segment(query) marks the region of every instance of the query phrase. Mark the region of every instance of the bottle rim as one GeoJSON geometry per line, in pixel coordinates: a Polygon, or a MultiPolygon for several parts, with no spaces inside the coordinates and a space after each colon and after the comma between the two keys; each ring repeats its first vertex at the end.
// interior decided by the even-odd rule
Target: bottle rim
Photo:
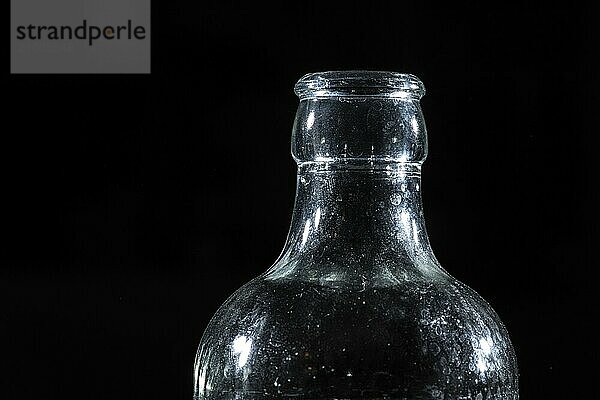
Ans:
{"type": "Polygon", "coordinates": [[[412,74],[387,71],[353,70],[348,71],[328,71],[305,74],[294,86],[294,91],[300,100],[327,97],[371,97],[415,99],[420,99],[425,93],[425,87],[419,78],[412,74]]]}

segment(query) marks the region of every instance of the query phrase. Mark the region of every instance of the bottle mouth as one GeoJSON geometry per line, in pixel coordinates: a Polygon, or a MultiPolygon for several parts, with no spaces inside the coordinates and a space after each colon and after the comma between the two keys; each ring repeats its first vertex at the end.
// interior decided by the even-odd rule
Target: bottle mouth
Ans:
{"type": "Polygon", "coordinates": [[[418,77],[412,74],[384,71],[367,71],[358,70],[354,71],[332,71],[311,73],[304,76],[295,84],[294,91],[301,100],[313,98],[334,97],[374,97],[391,98],[420,99],[425,93],[425,87],[418,77]]]}

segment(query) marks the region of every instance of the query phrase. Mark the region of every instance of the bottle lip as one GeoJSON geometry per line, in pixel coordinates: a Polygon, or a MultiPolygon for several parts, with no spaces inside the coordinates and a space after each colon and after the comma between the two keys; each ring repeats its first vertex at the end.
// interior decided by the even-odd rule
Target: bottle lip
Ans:
{"type": "Polygon", "coordinates": [[[311,73],[305,75],[295,84],[294,91],[301,100],[313,98],[334,97],[368,97],[391,98],[420,99],[425,93],[425,87],[419,78],[412,74],[386,71],[351,70],[349,71],[330,71],[311,73]]]}

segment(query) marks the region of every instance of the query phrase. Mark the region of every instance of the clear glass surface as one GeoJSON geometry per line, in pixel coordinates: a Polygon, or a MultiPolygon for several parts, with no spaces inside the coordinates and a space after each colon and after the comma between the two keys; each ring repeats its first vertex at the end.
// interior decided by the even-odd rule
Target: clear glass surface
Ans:
{"type": "Polygon", "coordinates": [[[300,99],[292,136],[292,154],[298,165],[297,195],[290,230],[283,252],[271,268],[239,289],[222,305],[208,325],[198,349],[194,370],[194,395],[196,400],[271,399],[434,399],[518,400],[518,379],[516,358],[506,329],[493,309],[474,291],[451,276],[439,265],[429,245],[421,204],[421,165],[427,156],[427,134],[419,102],[425,88],[416,76],[389,72],[347,71],[310,74],[300,79],[294,88],[300,99]]]}

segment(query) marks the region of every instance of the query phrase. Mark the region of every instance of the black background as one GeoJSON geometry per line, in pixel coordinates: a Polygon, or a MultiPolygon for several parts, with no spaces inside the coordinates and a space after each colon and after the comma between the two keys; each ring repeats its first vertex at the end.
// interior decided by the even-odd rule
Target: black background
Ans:
{"type": "Polygon", "coordinates": [[[267,268],[278,255],[287,233],[295,187],[295,167],[289,153],[290,134],[297,101],[291,87],[303,73],[334,69],[379,69],[415,73],[428,87],[422,104],[428,126],[430,150],[423,174],[424,203],[430,239],[440,262],[456,277],[474,288],[493,305],[508,327],[519,358],[522,399],[598,399],[599,354],[596,329],[598,266],[594,255],[598,242],[598,66],[595,59],[600,43],[597,2],[576,6],[447,3],[443,9],[417,2],[346,2],[343,6],[303,2],[266,5],[168,1],[153,4],[151,76],[10,76],[7,63],[2,82],[3,124],[0,148],[2,224],[0,288],[3,298],[0,315],[4,339],[2,399],[191,399],[191,368],[197,344],[212,313],[238,287],[267,268]]]}

